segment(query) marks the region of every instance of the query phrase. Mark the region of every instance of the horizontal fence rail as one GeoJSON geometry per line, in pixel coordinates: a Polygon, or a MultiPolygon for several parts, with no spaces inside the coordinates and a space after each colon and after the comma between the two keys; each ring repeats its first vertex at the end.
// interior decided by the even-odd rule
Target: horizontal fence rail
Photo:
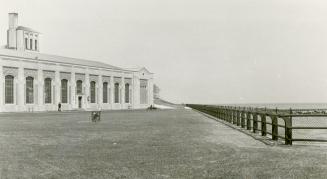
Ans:
{"type": "Polygon", "coordinates": [[[322,124],[317,124],[320,126],[293,126],[294,119],[305,118],[310,118],[327,117],[327,109],[284,109],[252,108],[241,107],[227,106],[207,105],[191,104],[186,105],[191,108],[205,113],[233,124],[254,132],[254,133],[261,132],[261,136],[267,136],[267,134],[271,135],[272,140],[284,139],[286,145],[292,145],[293,141],[320,142],[327,142],[327,139],[323,139],[319,138],[315,139],[309,138],[293,138],[293,130],[322,130],[327,129],[327,125],[324,126],[327,122],[322,124]]]}

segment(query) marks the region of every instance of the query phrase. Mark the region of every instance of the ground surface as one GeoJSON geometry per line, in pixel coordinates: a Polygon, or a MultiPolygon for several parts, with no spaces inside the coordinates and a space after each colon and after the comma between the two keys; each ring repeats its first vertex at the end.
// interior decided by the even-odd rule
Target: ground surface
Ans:
{"type": "Polygon", "coordinates": [[[327,148],[314,146],[295,146],[291,147],[281,146],[268,146],[242,133],[191,110],[178,109],[177,110],[137,111],[120,111],[104,112],[100,123],[90,123],[88,112],[23,114],[0,114],[0,178],[134,178],[327,178],[327,148]]]}

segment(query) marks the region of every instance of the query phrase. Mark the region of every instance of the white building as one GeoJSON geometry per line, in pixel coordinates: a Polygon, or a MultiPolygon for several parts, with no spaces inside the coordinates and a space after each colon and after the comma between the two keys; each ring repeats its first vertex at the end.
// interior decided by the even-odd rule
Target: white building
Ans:
{"type": "Polygon", "coordinates": [[[144,68],[136,69],[126,69],[113,66],[99,62],[66,57],[52,55],[40,53],[40,34],[36,31],[26,27],[18,26],[18,13],[9,13],[9,28],[7,32],[7,43],[6,48],[0,50],[0,112],[31,111],[54,111],[58,109],[58,104],[61,103],[63,110],[71,110],[82,109],[86,110],[103,109],[132,109],[145,108],[153,104],[153,74],[144,68]]]}

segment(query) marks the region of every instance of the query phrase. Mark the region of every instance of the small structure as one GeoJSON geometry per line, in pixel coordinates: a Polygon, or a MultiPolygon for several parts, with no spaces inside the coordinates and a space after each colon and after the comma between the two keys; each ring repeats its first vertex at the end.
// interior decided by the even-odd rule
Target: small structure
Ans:
{"type": "Polygon", "coordinates": [[[92,111],[91,114],[91,121],[94,122],[99,122],[101,118],[101,111],[92,111]]]}

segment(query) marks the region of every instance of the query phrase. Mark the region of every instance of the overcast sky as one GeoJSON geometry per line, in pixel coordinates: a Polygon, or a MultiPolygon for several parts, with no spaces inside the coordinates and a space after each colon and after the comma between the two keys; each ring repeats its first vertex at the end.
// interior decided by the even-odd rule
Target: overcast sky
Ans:
{"type": "Polygon", "coordinates": [[[0,41],[1,45],[6,45],[6,31],[8,27],[8,12],[19,12],[19,24],[42,32],[40,48],[45,53],[96,60],[120,67],[137,67],[144,66],[155,74],[155,82],[161,89],[161,97],[174,102],[195,103],[242,103],[327,102],[327,2],[315,0],[82,0],[0,0],[0,41]]]}

